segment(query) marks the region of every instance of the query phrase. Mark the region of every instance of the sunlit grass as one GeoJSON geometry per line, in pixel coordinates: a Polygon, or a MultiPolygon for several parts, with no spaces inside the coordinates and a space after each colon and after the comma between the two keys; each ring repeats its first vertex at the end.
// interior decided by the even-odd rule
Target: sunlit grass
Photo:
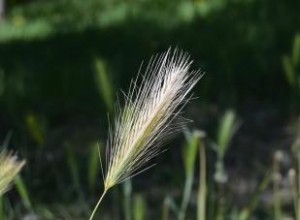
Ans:
{"type": "Polygon", "coordinates": [[[12,153],[10,153],[5,150],[3,150],[0,154],[0,196],[4,194],[9,188],[14,180],[17,176],[20,171],[25,164],[25,162],[24,160],[18,161],[17,156],[12,153]]]}
{"type": "Polygon", "coordinates": [[[126,96],[125,105],[123,109],[118,109],[118,111],[113,129],[109,137],[107,149],[108,151],[106,169],[103,173],[104,179],[104,191],[95,208],[91,215],[90,220],[94,217],[96,211],[101,201],[108,190],[114,186],[147,169],[142,167],[160,152],[161,144],[173,133],[182,127],[183,123],[174,123],[174,120],[182,108],[189,98],[187,96],[190,91],[201,78],[199,71],[190,71],[192,62],[187,54],[176,50],[173,52],[170,50],[159,56],[153,58],[147,67],[145,75],[132,81],[129,92],[126,96]],[[138,80],[142,80],[141,85],[137,86],[138,80]]]}

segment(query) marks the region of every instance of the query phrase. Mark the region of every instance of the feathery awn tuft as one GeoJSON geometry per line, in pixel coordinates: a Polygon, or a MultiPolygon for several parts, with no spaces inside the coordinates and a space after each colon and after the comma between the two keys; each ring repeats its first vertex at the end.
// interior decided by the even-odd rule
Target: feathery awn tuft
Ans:
{"type": "Polygon", "coordinates": [[[22,168],[25,164],[25,162],[24,160],[20,161],[17,160],[17,156],[13,155],[12,153],[8,153],[6,150],[2,150],[0,153],[0,196],[4,194],[9,188],[11,184],[18,174],[22,168]]]}
{"type": "Polygon", "coordinates": [[[200,71],[190,71],[192,61],[187,53],[175,49],[172,53],[171,48],[169,50],[151,59],[146,69],[146,73],[132,81],[128,93],[125,97],[125,105],[123,109],[119,109],[111,132],[107,143],[106,168],[105,172],[102,170],[104,178],[104,192],[94,210],[90,218],[92,219],[97,208],[106,192],[115,185],[141,172],[146,169],[141,169],[147,162],[158,154],[161,150],[160,146],[169,135],[182,127],[182,123],[177,125],[174,120],[180,111],[190,98],[188,94],[190,91],[200,79],[202,75],[200,71]],[[141,80],[140,87],[137,86],[137,80],[141,80]]]}

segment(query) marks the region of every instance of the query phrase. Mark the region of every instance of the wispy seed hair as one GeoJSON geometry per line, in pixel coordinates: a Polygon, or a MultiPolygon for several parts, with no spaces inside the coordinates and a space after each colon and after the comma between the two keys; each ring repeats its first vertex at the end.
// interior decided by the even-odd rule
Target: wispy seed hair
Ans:
{"type": "Polygon", "coordinates": [[[164,141],[170,134],[182,126],[182,124],[176,125],[173,121],[180,112],[182,108],[190,98],[188,94],[190,91],[200,79],[202,75],[200,71],[190,71],[192,61],[187,53],[175,49],[172,53],[171,49],[152,58],[147,66],[145,74],[141,75],[131,82],[130,88],[128,93],[125,97],[125,105],[123,109],[119,109],[112,129],[111,129],[107,145],[107,159],[104,181],[105,191],[113,186],[141,172],[141,168],[161,151],[161,146],[164,141]],[[138,80],[141,80],[140,87],[136,86],[138,80]]]}
{"type": "Polygon", "coordinates": [[[0,153],[0,196],[6,192],[8,190],[14,179],[18,174],[22,168],[24,166],[25,162],[24,160],[20,161],[18,161],[17,156],[11,153],[6,151],[7,150],[2,150],[0,153]]]}

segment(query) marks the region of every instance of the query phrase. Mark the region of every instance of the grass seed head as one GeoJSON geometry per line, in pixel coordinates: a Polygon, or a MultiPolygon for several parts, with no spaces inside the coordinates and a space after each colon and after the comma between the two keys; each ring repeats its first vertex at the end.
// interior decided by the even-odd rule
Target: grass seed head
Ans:
{"type": "Polygon", "coordinates": [[[187,53],[176,50],[173,51],[169,50],[151,59],[146,69],[145,74],[132,81],[129,92],[125,97],[125,105],[122,110],[118,110],[114,125],[107,144],[107,160],[105,176],[104,180],[105,190],[107,190],[113,186],[143,171],[142,167],[160,152],[162,142],[171,134],[182,127],[182,123],[175,125],[174,120],[182,108],[190,98],[187,96],[190,91],[200,79],[202,75],[199,71],[189,71],[192,63],[187,53]],[[139,80],[141,81],[140,86],[136,86],[139,80]]]}
{"type": "Polygon", "coordinates": [[[25,163],[25,161],[24,160],[20,161],[17,160],[17,156],[10,153],[5,150],[4,149],[1,153],[0,151],[0,196],[6,192],[9,188],[14,179],[20,171],[24,165],[25,163]]]}

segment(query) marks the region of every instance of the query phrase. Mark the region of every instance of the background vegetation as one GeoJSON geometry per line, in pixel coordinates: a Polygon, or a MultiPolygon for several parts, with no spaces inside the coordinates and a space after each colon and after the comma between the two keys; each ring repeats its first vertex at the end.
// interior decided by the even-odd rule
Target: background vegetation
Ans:
{"type": "Polygon", "coordinates": [[[97,146],[104,150],[107,135],[108,117],[113,118],[115,102],[120,91],[127,91],[130,79],[136,75],[142,60],[148,61],[150,56],[174,46],[189,52],[195,61],[194,68],[201,68],[206,74],[194,91],[198,99],[192,101],[185,110],[185,116],[194,120],[185,131],[166,146],[169,150],[154,161],[158,166],[116,189],[105,199],[99,214],[103,219],[141,220],[146,219],[247,219],[252,216],[261,219],[281,219],[285,216],[297,217],[298,204],[297,169],[298,135],[299,96],[300,52],[300,18],[299,14],[300,4],[299,0],[171,0],[0,0],[0,139],[4,148],[18,151],[21,158],[25,158],[27,162],[15,188],[0,199],[0,219],[86,219],[104,186],[101,178],[97,146]]]}

